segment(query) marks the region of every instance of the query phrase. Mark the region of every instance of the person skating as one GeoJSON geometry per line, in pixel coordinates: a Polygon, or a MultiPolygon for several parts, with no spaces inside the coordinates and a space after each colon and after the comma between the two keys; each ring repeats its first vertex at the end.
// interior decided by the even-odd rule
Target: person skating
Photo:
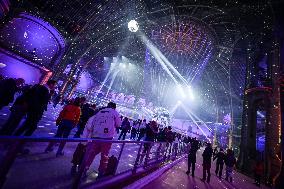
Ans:
{"type": "Polygon", "coordinates": [[[138,122],[140,121],[137,120],[133,122],[133,125],[131,131],[131,135],[130,139],[135,140],[138,128],[139,128],[139,123],[138,122]]]}
{"type": "Polygon", "coordinates": [[[136,141],[140,141],[144,136],[146,131],[146,127],[147,123],[146,124],[146,119],[144,119],[142,123],[141,123],[139,127],[139,131],[138,140],[136,141]]]}
{"type": "MultiPolygon", "coordinates": [[[[102,109],[88,120],[88,121],[82,135],[83,138],[88,138],[108,140],[112,140],[115,134],[116,128],[120,126],[121,123],[119,114],[116,110],[116,104],[112,102],[109,102],[107,108],[102,109]]],[[[85,165],[84,167],[82,166],[79,167],[79,172],[77,176],[81,178],[82,174],[86,175],[86,173],[92,163],[95,156],[101,153],[101,158],[99,168],[98,167],[99,173],[99,178],[104,176],[107,168],[108,160],[108,155],[111,148],[112,143],[108,142],[98,142],[94,140],[87,144],[86,152],[81,165],[85,165]]]]}
{"type": "Polygon", "coordinates": [[[225,180],[232,182],[233,178],[232,179],[232,175],[234,167],[234,166],[236,163],[236,159],[235,159],[233,151],[230,149],[228,149],[227,152],[225,160],[226,170],[226,176],[225,180]]]}
{"type": "Polygon", "coordinates": [[[94,104],[91,105],[86,103],[86,104],[82,105],[84,106],[81,105],[81,109],[82,113],[78,124],[77,127],[77,132],[75,133],[74,138],[80,138],[81,133],[82,134],[86,124],[89,118],[93,116],[95,114],[96,110],[96,105],[94,104]]]}
{"type": "MultiPolygon", "coordinates": [[[[158,132],[158,126],[157,122],[153,121],[150,121],[149,124],[147,124],[145,132],[146,136],[144,141],[154,142],[155,140],[156,135],[158,132]]],[[[140,158],[140,162],[141,164],[143,160],[146,155],[145,164],[146,164],[149,158],[149,154],[152,147],[153,143],[144,143],[144,148],[142,154],[140,158]]]]}
{"type": "Polygon", "coordinates": [[[25,136],[31,136],[36,129],[37,129],[37,125],[41,118],[42,118],[44,111],[48,110],[47,109],[47,106],[51,96],[51,93],[55,88],[57,82],[53,80],[49,80],[45,85],[38,85],[40,84],[35,85],[29,89],[26,99],[27,109],[27,113],[26,111],[27,116],[26,120],[23,124],[23,126],[18,129],[15,133],[16,136],[19,136],[23,134],[25,136]]]}
{"type": "Polygon", "coordinates": [[[203,176],[202,181],[207,181],[209,184],[211,175],[210,170],[211,166],[211,162],[213,151],[213,150],[210,143],[207,143],[207,145],[202,155],[203,157],[203,176]]]}
{"type": "Polygon", "coordinates": [[[125,140],[127,132],[129,132],[129,131],[131,128],[130,123],[127,117],[126,116],[123,120],[121,127],[121,131],[120,135],[118,139],[119,141],[122,137],[122,140],[125,140]]]}
{"type": "Polygon", "coordinates": [[[195,172],[195,168],[196,158],[196,154],[199,148],[198,146],[198,142],[195,137],[190,143],[191,145],[188,156],[188,169],[186,173],[188,176],[190,173],[190,169],[192,169],[192,172],[191,173],[194,178],[195,172]]]}
{"type": "MultiPolygon", "coordinates": [[[[66,105],[60,113],[58,119],[57,117],[56,123],[58,126],[57,132],[55,136],[57,138],[68,138],[69,135],[72,129],[78,124],[80,117],[81,113],[80,104],[80,99],[78,98],[76,98],[73,104],[66,105]]],[[[65,145],[66,142],[61,142],[57,151],[56,156],[63,155],[63,149],[65,145]]],[[[48,152],[53,150],[54,142],[50,142],[46,149],[45,148],[45,152],[48,152]]]]}
{"type": "Polygon", "coordinates": [[[217,176],[221,179],[222,175],[222,172],[225,159],[225,154],[222,148],[221,148],[219,152],[214,156],[213,160],[217,159],[216,164],[216,168],[215,172],[217,176]]]}

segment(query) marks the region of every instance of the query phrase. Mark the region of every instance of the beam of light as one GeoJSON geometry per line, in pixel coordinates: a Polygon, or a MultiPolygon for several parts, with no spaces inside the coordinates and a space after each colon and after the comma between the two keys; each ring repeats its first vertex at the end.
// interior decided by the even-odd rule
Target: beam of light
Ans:
{"type": "Polygon", "coordinates": [[[186,98],[186,95],[182,87],[182,85],[178,84],[177,87],[177,89],[179,93],[182,98],[186,98]]]}
{"type": "MultiPolygon", "coordinates": [[[[202,123],[211,133],[212,131],[213,130],[209,128],[206,123],[191,111],[188,109],[187,108],[188,113],[189,111],[190,113],[194,118],[195,116],[195,120],[196,119],[202,123]]],[[[186,108],[186,107],[185,106],[185,108],[186,108]]]]}
{"type": "Polygon", "coordinates": [[[188,84],[187,80],[183,77],[169,61],[161,52],[161,51],[158,50],[157,52],[158,54],[167,66],[171,69],[172,69],[172,70],[178,77],[179,78],[180,78],[182,82],[186,85],[188,85],[188,84]]]}
{"type": "Polygon", "coordinates": [[[180,106],[181,102],[182,101],[178,101],[173,108],[169,113],[171,114],[169,115],[173,115],[176,111],[179,106],[180,106]]]}
{"type": "Polygon", "coordinates": [[[210,59],[211,55],[211,51],[209,50],[208,54],[205,58],[200,66],[195,73],[191,79],[190,83],[192,83],[195,78],[198,77],[197,79],[199,79],[204,70],[210,59]]]}
{"type": "Polygon", "coordinates": [[[104,85],[105,87],[105,84],[109,77],[113,69],[112,66],[113,68],[112,64],[113,65],[112,63],[110,68],[111,69],[109,69],[107,74],[100,86],[100,87],[96,94],[95,98],[97,98],[98,95],[101,91],[103,87],[104,85]]]}
{"type": "Polygon", "coordinates": [[[194,100],[194,96],[191,86],[188,86],[188,94],[190,99],[193,100],[194,100]]]}
{"type": "Polygon", "coordinates": [[[111,82],[108,88],[108,90],[106,94],[106,98],[107,97],[111,88],[113,84],[115,79],[116,79],[116,77],[120,71],[121,70],[117,70],[113,75],[111,82]]]}
{"type": "Polygon", "coordinates": [[[205,136],[208,141],[210,141],[210,140],[207,136],[205,132],[203,130],[197,123],[191,114],[186,107],[182,104],[181,105],[181,106],[185,111],[194,123],[201,131],[204,136],[205,136]]]}
{"type": "Polygon", "coordinates": [[[141,32],[141,35],[139,35],[142,41],[147,47],[150,51],[152,55],[156,58],[157,62],[159,62],[164,70],[165,70],[176,84],[178,84],[178,82],[173,75],[162,59],[160,55],[161,54],[162,54],[157,47],[155,47],[153,43],[143,34],[141,32]]]}

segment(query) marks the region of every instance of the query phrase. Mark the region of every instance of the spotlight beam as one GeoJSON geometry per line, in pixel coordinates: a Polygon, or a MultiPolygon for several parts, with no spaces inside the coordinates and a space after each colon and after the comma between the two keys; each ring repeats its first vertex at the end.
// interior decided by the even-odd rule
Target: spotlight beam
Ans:
{"type": "Polygon", "coordinates": [[[172,116],[176,111],[177,109],[180,105],[180,103],[176,103],[172,110],[171,109],[170,113],[172,116]]]}
{"type": "Polygon", "coordinates": [[[116,77],[120,71],[121,70],[117,70],[113,75],[111,82],[108,88],[108,90],[106,94],[106,98],[107,97],[111,88],[113,84],[115,79],[116,79],[116,77]]]}
{"type": "Polygon", "coordinates": [[[104,80],[101,85],[95,97],[96,99],[98,95],[107,81],[109,77],[109,76],[111,73],[113,69],[112,70],[112,66],[111,65],[110,69],[109,69],[107,74],[105,78],[104,79],[104,80]]]}
{"type": "Polygon", "coordinates": [[[155,47],[153,43],[152,43],[142,32],[140,36],[142,41],[146,46],[147,46],[151,53],[161,65],[165,71],[166,71],[176,84],[178,84],[178,82],[171,72],[162,59],[159,54],[161,54],[161,53],[157,47],[155,47]]]}
{"type": "Polygon", "coordinates": [[[187,109],[187,111],[189,111],[192,116],[193,116],[199,121],[203,124],[204,124],[205,127],[211,132],[213,131],[208,127],[206,123],[193,113],[192,111],[188,110],[189,109],[185,107],[183,107],[187,109]]]}
{"type": "Polygon", "coordinates": [[[210,141],[210,140],[207,136],[203,130],[197,123],[190,113],[188,112],[186,107],[182,104],[181,105],[185,111],[192,120],[196,126],[200,129],[203,135],[205,136],[208,141],[210,141]]]}

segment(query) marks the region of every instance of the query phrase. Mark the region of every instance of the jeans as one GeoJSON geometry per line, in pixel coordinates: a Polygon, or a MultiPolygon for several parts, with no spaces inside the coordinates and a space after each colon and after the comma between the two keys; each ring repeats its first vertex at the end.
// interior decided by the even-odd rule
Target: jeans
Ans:
{"type": "MultiPolygon", "coordinates": [[[[58,127],[57,132],[55,136],[57,138],[69,138],[67,137],[71,134],[70,133],[74,126],[74,122],[69,120],[62,120],[59,126],[58,127]]],[[[67,142],[61,142],[57,151],[57,155],[58,154],[62,153],[62,151],[66,143],[67,142]]],[[[54,147],[55,142],[50,142],[48,146],[45,151],[49,151],[52,150],[53,145],[54,147]]]]}

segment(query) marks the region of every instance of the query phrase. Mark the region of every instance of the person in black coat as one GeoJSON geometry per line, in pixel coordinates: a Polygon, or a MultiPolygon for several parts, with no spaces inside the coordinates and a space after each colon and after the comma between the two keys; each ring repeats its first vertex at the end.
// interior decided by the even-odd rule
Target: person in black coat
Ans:
{"type": "Polygon", "coordinates": [[[203,177],[202,181],[205,181],[206,179],[206,172],[207,174],[207,181],[209,184],[211,175],[210,172],[211,164],[211,160],[213,152],[213,150],[210,143],[207,143],[207,145],[202,155],[203,157],[203,177]]]}
{"type": "Polygon", "coordinates": [[[10,109],[10,113],[9,117],[5,123],[2,127],[0,131],[0,135],[5,135],[9,136],[13,135],[14,132],[25,115],[26,115],[28,107],[27,106],[27,97],[31,86],[27,85],[23,87],[22,86],[21,92],[22,90],[22,94],[18,97],[16,99],[14,103],[10,109]]]}
{"type": "Polygon", "coordinates": [[[130,123],[127,117],[125,117],[122,123],[121,127],[121,131],[120,135],[118,139],[119,141],[122,137],[123,140],[125,140],[127,132],[131,129],[130,123]]]}
{"type": "Polygon", "coordinates": [[[42,117],[45,110],[46,111],[47,110],[47,106],[51,96],[51,92],[55,89],[56,83],[57,82],[53,80],[49,80],[46,85],[40,85],[38,84],[33,86],[28,92],[26,100],[27,106],[27,117],[22,127],[19,128],[15,133],[16,136],[20,136],[20,135],[24,134],[24,136],[31,136],[36,129],[38,123],[42,117]]]}
{"type": "Polygon", "coordinates": [[[186,173],[188,176],[190,172],[190,169],[192,169],[192,176],[194,177],[195,168],[196,158],[196,154],[199,148],[198,142],[195,137],[194,139],[192,139],[190,143],[191,145],[188,156],[188,169],[186,173]]]}
{"type": "MultiPolygon", "coordinates": [[[[146,126],[145,132],[146,136],[144,141],[154,142],[157,134],[158,132],[158,125],[156,121],[150,121],[146,126]]],[[[142,154],[140,158],[140,164],[142,163],[145,156],[146,156],[145,160],[145,164],[147,164],[148,159],[149,161],[149,156],[153,143],[144,143],[144,148],[142,154]]]]}
{"type": "Polygon", "coordinates": [[[78,129],[74,136],[74,138],[80,138],[80,136],[83,132],[85,128],[85,126],[90,117],[92,117],[94,114],[95,116],[96,106],[95,104],[91,105],[87,103],[83,105],[81,109],[82,109],[82,113],[80,118],[79,123],[77,127],[78,129]]]}
{"type": "Polygon", "coordinates": [[[9,78],[10,79],[5,79],[1,81],[0,82],[0,110],[5,106],[6,106],[10,103],[14,101],[14,97],[15,93],[19,90],[19,87],[25,83],[24,79],[20,78],[19,79],[15,79],[9,78]]]}
{"type": "Polygon", "coordinates": [[[217,159],[216,164],[216,168],[215,172],[218,177],[219,175],[220,180],[221,179],[223,167],[226,156],[222,148],[221,148],[219,152],[214,156],[213,160],[217,159]]]}

